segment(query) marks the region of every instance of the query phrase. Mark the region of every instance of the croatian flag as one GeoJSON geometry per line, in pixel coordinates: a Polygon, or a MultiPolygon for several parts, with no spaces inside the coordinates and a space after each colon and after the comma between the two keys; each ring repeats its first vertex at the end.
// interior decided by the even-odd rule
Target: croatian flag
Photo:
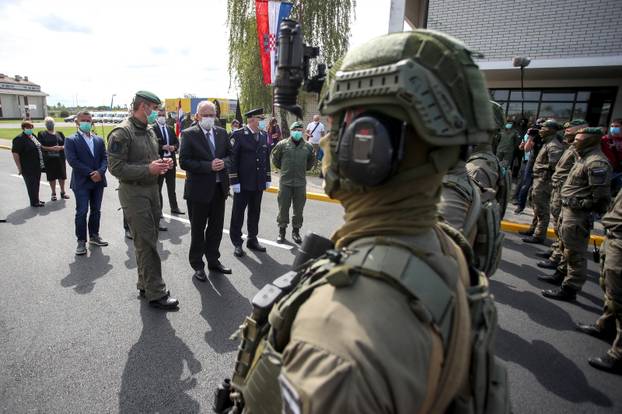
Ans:
{"type": "Polygon", "coordinates": [[[178,101],[177,117],[176,124],[175,123],[176,131],[176,136],[179,137],[181,133],[181,125],[182,119],[184,115],[182,108],[181,100],[178,101]]]}
{"type": "Polygon", "coordinates": [[[289,17],[293,4],[289,2],[285,2],[278,0],[256,0],[257,25],[264,82],[264,84],[272,84],[276,81],[277,62],[278,64],[277,44],[279,27],[282,20],[289,17]]]}

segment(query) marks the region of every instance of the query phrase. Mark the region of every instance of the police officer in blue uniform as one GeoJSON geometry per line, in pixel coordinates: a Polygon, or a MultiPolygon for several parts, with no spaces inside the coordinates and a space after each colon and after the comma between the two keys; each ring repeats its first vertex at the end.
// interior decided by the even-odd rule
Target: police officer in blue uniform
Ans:
{"type": "Polygon", "coordinates": [[[230,228],[230,235],[236,257],[241,257],[245,254],[242,245],[242,228],[244,221],[244,213],[248,206],[248,214],[247,229],[248,233],[247,246],[250,250],[265,252],[266,248],[259,244],[257,238],[262,196],[264,190],[271,186],[271,171],[269,157],[269,149],[265,127],[264,112],[263,108],[256,108],[244,114],[247,119],[247,124],[244,128],[234,131],[231,136],[232,150],[230,161],[229,178],[234,194],[230,228]]]}

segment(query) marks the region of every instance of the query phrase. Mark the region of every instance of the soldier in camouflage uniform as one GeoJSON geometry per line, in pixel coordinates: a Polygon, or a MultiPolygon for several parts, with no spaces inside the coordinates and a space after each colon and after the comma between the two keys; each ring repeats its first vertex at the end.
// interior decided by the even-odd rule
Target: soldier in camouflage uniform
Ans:
{"type": "Polygon", "coordinates": [[[515,153],[518,149],[521,139],[512,121],[507,121],[501,133],[500,140],[496,150],[496,155],[499,160],[501,167],[511,171],[515,153]]]}
{"type": "MultiPolygon", "coordinates": [[[[563,258],[563,244],[559,235],[559,227],[561,223],[561,189],[575,161],[576,156],[574,147],[572,144],[577,131],[588,126],[587,122],[582,119],[576,119],[565,124],[564,137],[566,148],[555,168],[555,171],[551,178],[552,183],[551,206],[551,214],[553,218],[553,226],[555,231],[556,239],[552,246],[552,249],[543,253],[535,254],[547,260],[538,262],[536,266],[547,269],[557,269],[563,258]]],[[[564,265],[560,271],[564,275],[566,270],[564,265]]]]}
{"type": "Polygon", "coordinates": [[[465,47],[452,38],[437,32],[418,30],[379,37],[351,51],[331,70],[321,98],[321,112],[329,117],[330,133],[321,140],[326,193],[340,201],[345,209],[345,223],[332,237],[335,249],[287,274],[262,289],[253,300],[253,315],[247,317],[239,333],[243,337],[232,381],[233,412],[264,413],[464,413],[506,413],[510,412],[505,371],[494,359],[490,331],[484,333],[482,371],[473,366],[471,337],[480,337],[484,325],[469,316],[467,285],[489,298],[483,302],[492,331],[496,325],[496,314],[482,274],[469,279],[464,252],[471,252],[465,239],[451,227],[437,223],[437,205],[443,176],[458,159],[460,146],[487,141],[494,125],[483,78],[465,47]],[[379,86],[387,74],[394,83],[389,88],[379,86]],[[500,381],[492,386],[492,370],[500,381]],[[474,389],[481,404],[475,404],[474,389]]]}
{"type": "Polygon", "coordinates": [[[576,160],[561,191],[562,203],[562,222],[560,228],[560,234],[564,247],[567,271],[564,279],[557,274],[539,279],[562,286],[560,288],[545,290],[541,293],[546,297],[558,300],[571,301],[576,299],[576,295],[581,289],[587,278],[587,262],[585,254],[588,247],[593,213],[601,214],[605,212],[610,202],[610,183],[612,169],[600,146],[600,139],[602,135],[602,130],[598,128],[585,128],[578,131],[573,144],[576,150],[576,160]]]}
{"type": "Polygon", "coordinates": [[[534,163],[533,170],[533,182],[531,193],[534,215],[532,226],[533,235],[523,239],[523,242],[530,243],[543,243],[546,238],[548,226],[550,219],[550,203],[552,188],[551,178],[555,170],[555,168],[565,149],[564,145],[557,133],[560,128],[559,124],[553,120],[547,120],[543,125],[540,131],[540,135],[543,140],[543,146],[539,152],[534,163]]]}
{"type": "Polygon", "coordinates": [[[595,368],[622,375],[622,192],[619,192],[612,206],[602,220],[603,225],[608,233],[603,247],[604,255],[604,260],[601,259],[601,270],[600,285],[604,292],[604,310],[602,316],[593,324],[578,324],[578,329],[583,332],[602,339],[608,339],[615,338],[611,347],[604,356],[596,358],[590,358],[589,363],[595,368]]]}
{"type": "Polygon", "coordinates": [[[139,91],[135,95],[132,107],[132,115],[113,129],[108,136],[109,170],[119,181],[118,193],[121,206],[130,229],[135,249],[138,274],[137,287],[141,297],[146,297],[151,306],[163,309],[175,309],[179,302],[170,296],[162,277],[161,262],[157,248],[158,228],[161,209],[158,182],[158,177],[174,166],[171,159],[160,159],[158,140],[150,125],[156,120],[158,107],[161,103],[160,99],[151,92],[139,91]]]}

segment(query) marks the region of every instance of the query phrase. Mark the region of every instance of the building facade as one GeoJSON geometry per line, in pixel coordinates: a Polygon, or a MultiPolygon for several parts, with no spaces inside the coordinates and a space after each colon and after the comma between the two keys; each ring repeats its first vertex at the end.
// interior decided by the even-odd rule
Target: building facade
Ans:
{"type": "Polygon", "coordinates": [[[620,0],[483,0],[474,1],[453,0],[406,0],[406,20],[413,27],[423,27],[447,33],[463,41],[470,49],[484,55],[477,61],[485,75],[492,98],[503,105],[508,115],[517,119],[524,113],[531,120],[541,117],[554,118],[562,122],[577,117],[585,118],[592,126],[607,126],[612,118],[622,118],[622,23],[622,10],[620,0]],[[524,102],[521,93],[521,68],[513,66],[513,57],[529,57],[532,61],[523,70],[524,102]]]}
{"type": "Polygon", "coordinates": [[[12,78],[0,73],[0,119],[43,119],[47,114],[47,105],[46,98],[48,95],[41,91],[41,86],[29,81],[28,76],[23,76],[16,75],[12,78]]]}

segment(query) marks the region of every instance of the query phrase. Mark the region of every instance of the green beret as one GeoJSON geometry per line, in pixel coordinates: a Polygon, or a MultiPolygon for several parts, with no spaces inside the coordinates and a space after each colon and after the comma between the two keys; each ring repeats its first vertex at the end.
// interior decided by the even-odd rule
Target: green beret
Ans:
{"type": "Polygon", "coordinates": [[[583,128],[578,131],[577,134],[594,135],[603,135],[604,133],[602,129],[597,127],[589,127],[587,128],[583,128]]]}
{"type": "Polygon", "coordinates": [[[567,127],[575,127],[581,125],[585,125],[589,123],[583,119],[574,119],[566,124],[570,125],[567,127]]]}
{"type": "Polygon", "coordinates": [[[136,92],[135,96],[142,98],[148,101],[159,105],[161,104],[161,100],[154,94],[148,91],[141,90],[141,91],[136,92]]]}
{"type": "Polygon", "coordinates": [[[292,123],[289,128],[291,129],[300,128],[304,128],[303,124],[299,121],[296,121],[292,123]]]}
{"type": "Polygon", "coordinates": [[[544,127],[545,127],[557,130],[561,129],[561,128],[558,122],[552,119],[548,119],[550,120],[546,120],[542,125],[544,127]]]}

